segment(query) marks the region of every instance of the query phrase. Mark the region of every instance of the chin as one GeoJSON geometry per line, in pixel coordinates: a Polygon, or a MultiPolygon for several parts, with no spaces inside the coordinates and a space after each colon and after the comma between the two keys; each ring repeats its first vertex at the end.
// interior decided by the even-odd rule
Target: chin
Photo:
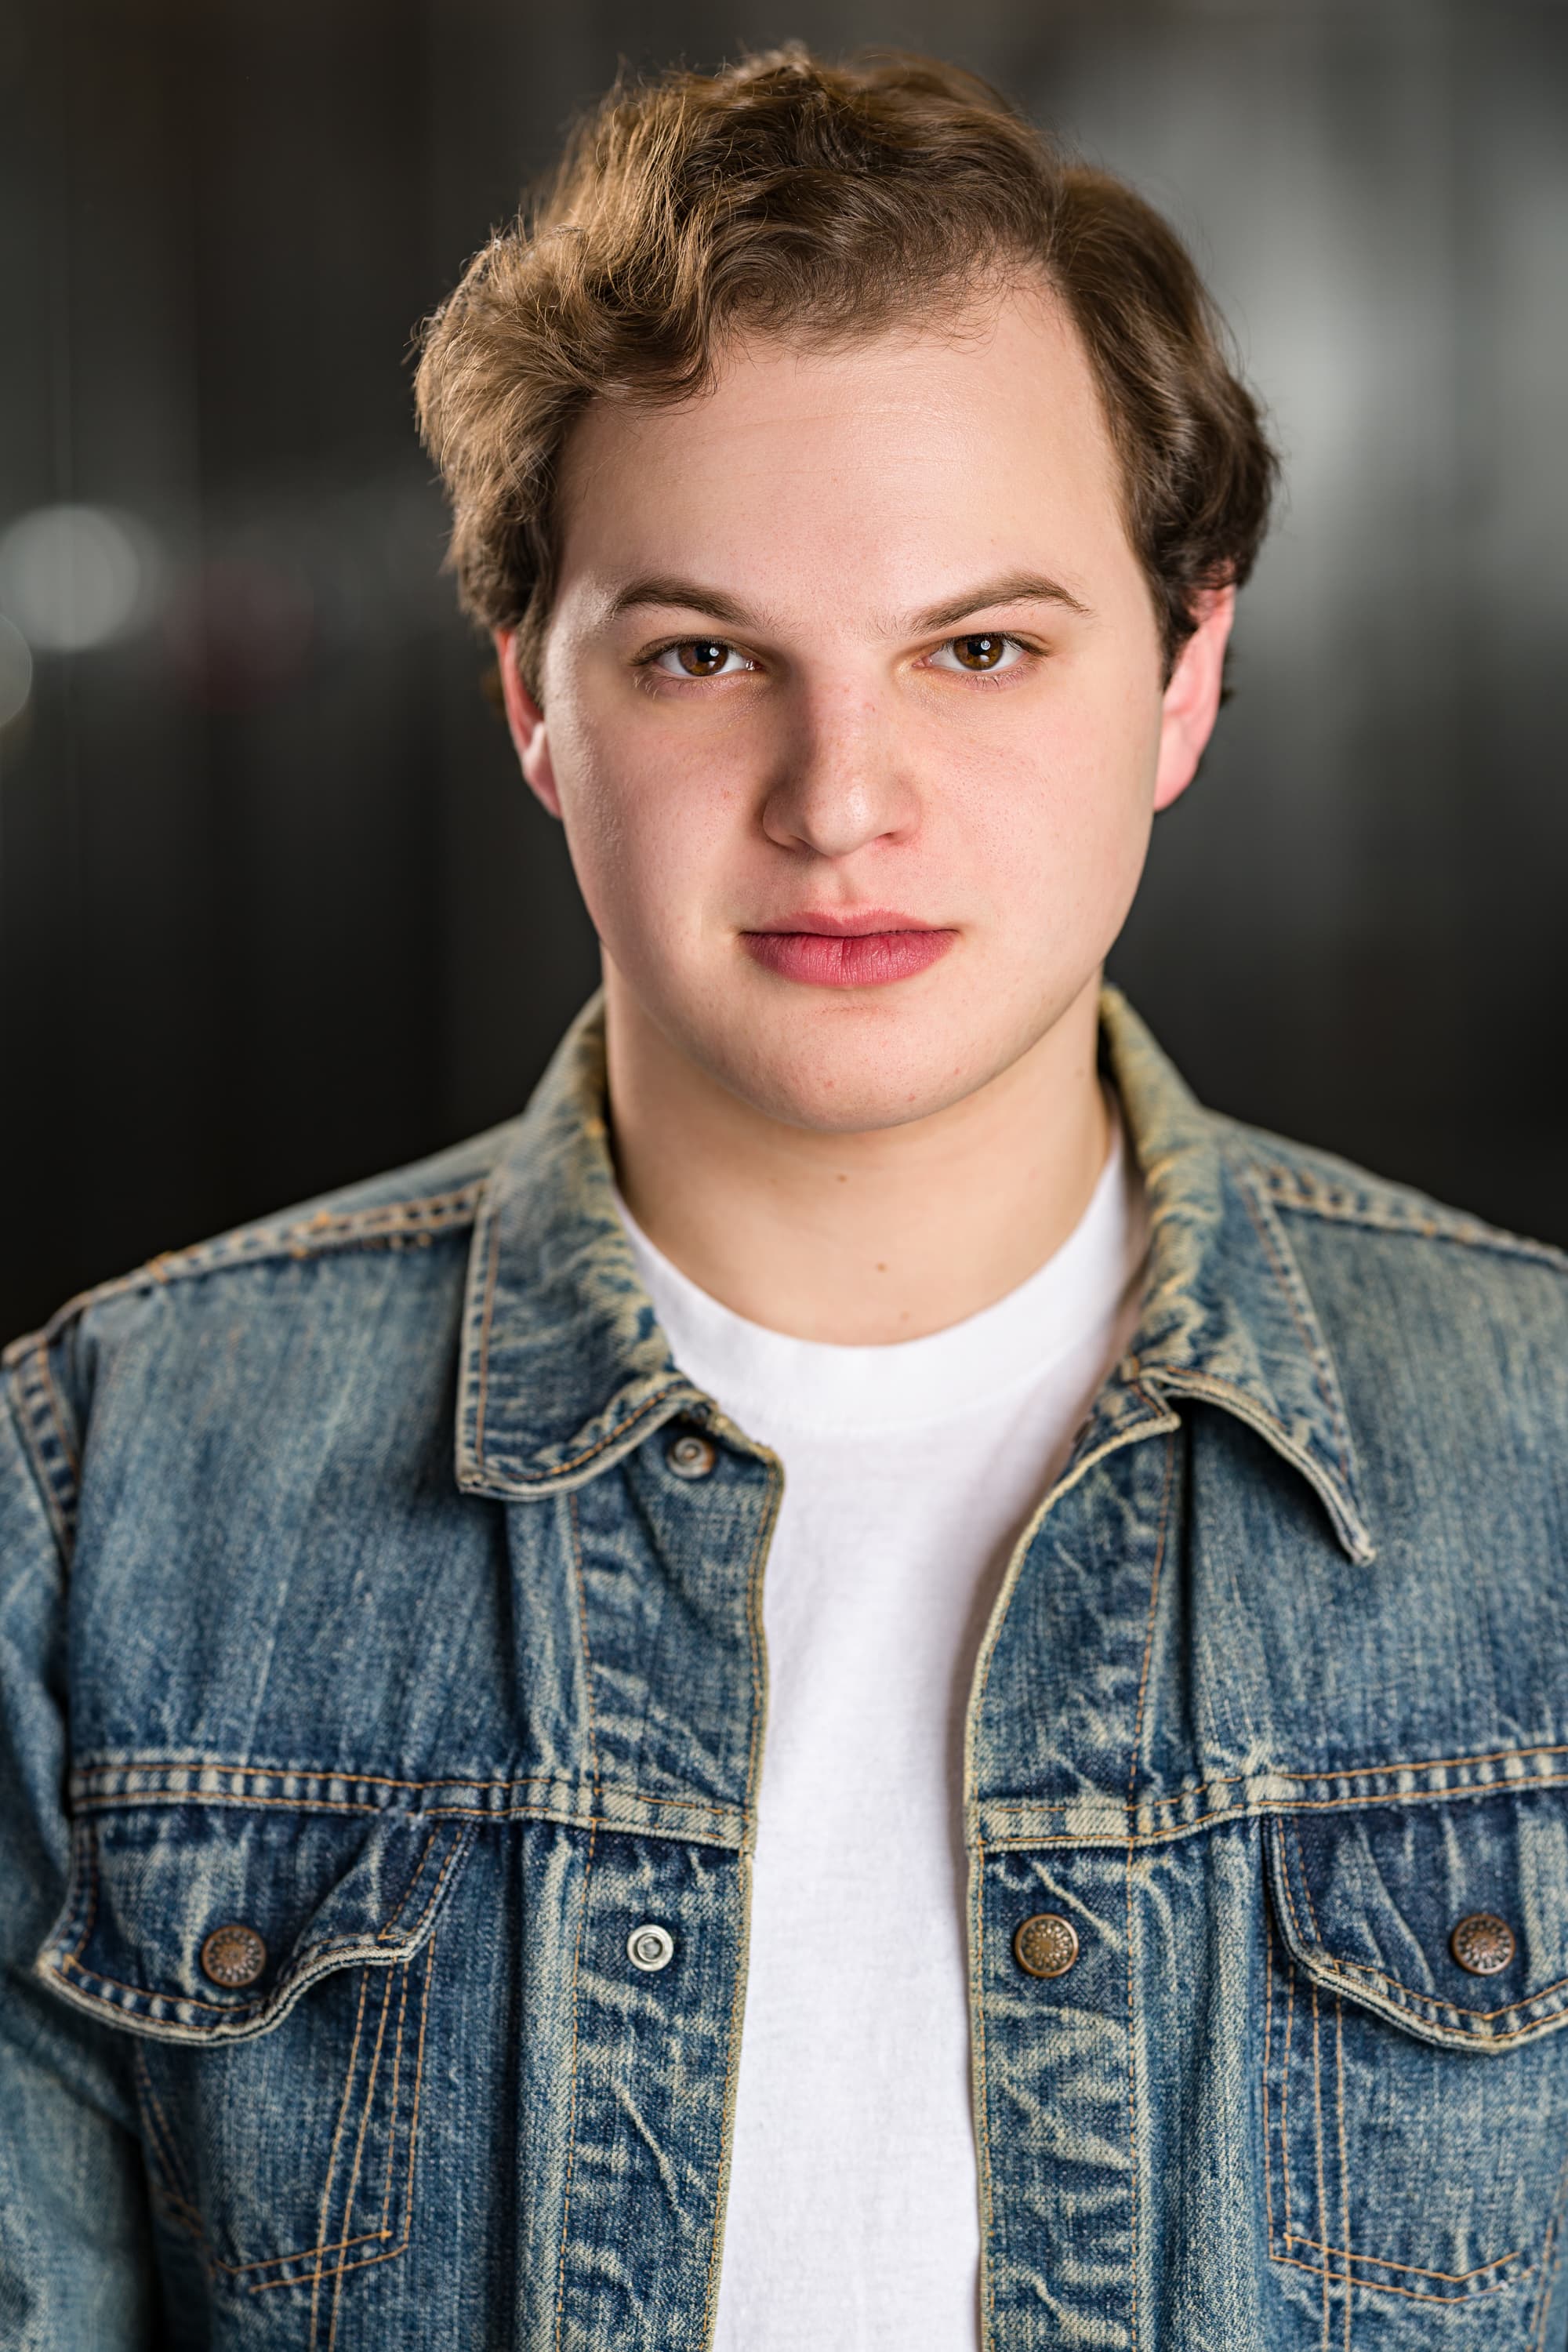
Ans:
{"type": "Polygon", "coordinates": [[[989,1075],[969,1044],[967,1052],[942,1051],[935,1039],[925,1040],[923,1052],[879,1050],[875,1040],[844,1040],[838,1049],[819,1033],[774,1041],[755,1035],[746,1040],[721,1073],[726,1084],[753,1108],[782,1122],[826,1134],[853,1134],[889,1129],[930,1116],[973,1092],[989,1075]]]}

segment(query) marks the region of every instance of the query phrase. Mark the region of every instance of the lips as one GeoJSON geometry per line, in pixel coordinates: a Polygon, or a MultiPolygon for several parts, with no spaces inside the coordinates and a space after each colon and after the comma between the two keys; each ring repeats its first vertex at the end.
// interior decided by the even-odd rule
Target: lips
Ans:
{"type": "Polygon", "coordinates": [[[945,953],[957,935],[953,929],[929,925],[894,910],[869,908],[841,914],[803,910],[740,935],[752,960],[783,978],[815,986],[852,987],[886,984],[922,971],[945,953]]]}

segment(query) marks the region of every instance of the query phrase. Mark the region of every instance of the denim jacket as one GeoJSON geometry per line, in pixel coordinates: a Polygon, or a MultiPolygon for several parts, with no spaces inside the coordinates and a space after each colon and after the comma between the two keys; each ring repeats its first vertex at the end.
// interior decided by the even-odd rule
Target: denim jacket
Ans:
{"type": "MultiPolygon", "coordinates": [[[[639,1284],[612,1197],[600,1000],[578,1016],[522,1117],[437,1158],[154,1262],[77,1300],[7,1351],[0,1503],[0,2345],[39,2352],[668,2351],[710,2341],[721,2255],[767,1683],[759,1600],[783,1469],[681,1373],[639,1284]]],[[[1016,1548],[973,1672],[965,1762],[970,1997],[986,2352],[1515,2352],[1568,2346],[1563,2226],[1568,2147],[1568,1260],[1198,1107],[1123,1001],[1106,992],[1102,1046],[1151,1197],[1151,1269],[1140,1328],[1016,1548]]],[[[909,1890],[889,1885],[887,1967],[896,1969],[909,1890]]]]}

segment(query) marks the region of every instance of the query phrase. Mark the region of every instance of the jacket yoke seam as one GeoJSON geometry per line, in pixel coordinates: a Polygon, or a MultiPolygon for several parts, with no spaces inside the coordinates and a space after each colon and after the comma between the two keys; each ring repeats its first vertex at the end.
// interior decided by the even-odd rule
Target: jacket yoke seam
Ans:
{"type": "Polygon", "coordinates": [[[299,1223],[264,1224],[156,1255],[126,1273],[73,1294],[56,1309],[39,1332],[24,1335],[5,1347],[0,1360],[12,1365],[36,1343],[49,1343],[94,1307],[194,1278],[237,1271],[285,1259],[313,1259],[360,1247],[402,1248],[411,1240],[419,1244],[469,1224],[488,1179],[478,1179],[453,1192],[414,1198],[362,1211],[335,1213],[323,1210],[299,1223]]]}
{"type": "Polygon", "coordinates": [[[1243,1143],[1254,1172],[1278,1207],[1332,1223],[1423,1240],[1439,1241],[1492,1255],[1521,1258],[1568,1276],[1568,1254],[1552,1244],[1491,1226],[1457,1212],[1446,1212],[1439,1206],[1405,1206],[1392,1198],[1381,1200],[1323,1184],[1308,1172],[1285,1162],[1270,1160],[1243,1143]]]}

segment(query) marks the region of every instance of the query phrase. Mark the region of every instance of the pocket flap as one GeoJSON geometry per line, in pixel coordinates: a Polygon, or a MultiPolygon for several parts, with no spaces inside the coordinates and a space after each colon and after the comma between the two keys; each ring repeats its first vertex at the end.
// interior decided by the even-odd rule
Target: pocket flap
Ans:
{"type": "Polygon", "coordinates": [[[73,1870],[66,1911],[34,1966],[51,1989],[95,2015],[160,2039],[189,2042],[230,2042],[264,2032],[282,2017],[311,1982],[331,1969],[351,1965],[389,1966],[406,1959],[425,1944],[448,1895],[473,1834],[471,1823],[395,1814],[363,1817],[195,1803],[174,1807],[135,1805],[80,1814],[73,1826],[73,1870]]]}
{"type": "Polygon", "coordinates": [[[1310,1976],[1432,2042],[1479,2051],[1505,2049],[1550,2032],[1568,2016],[1568,1807],[1557,1790],[1303,1811],[1278,1817],[1267,1826],[1269,1874],[1279,1927],[1295,1960],[1310,1976]]]}

